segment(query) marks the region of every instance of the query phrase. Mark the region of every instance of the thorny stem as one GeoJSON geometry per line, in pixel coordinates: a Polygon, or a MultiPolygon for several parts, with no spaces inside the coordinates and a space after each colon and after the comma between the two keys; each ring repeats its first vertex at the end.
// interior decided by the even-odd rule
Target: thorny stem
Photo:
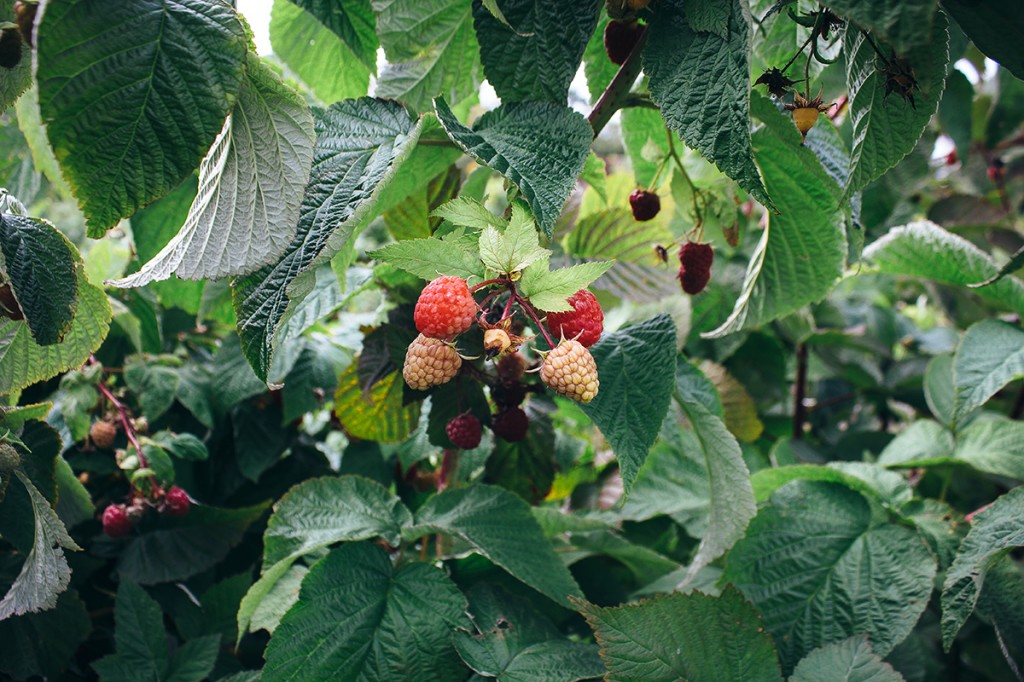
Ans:
{"type": "Polygon", "coordinates": [[[866,40],[886,66],[889,66],[890,63],[888,58],[882,52],[874,41],[870,34],[863,30],[859,30],[866,40]]]}
{"type": "Polygon", "coordinates": [[[781,70],[781,73],[785,73],[788,69],[794,62],[803,52],[811,42],[815,35],[814,29],[812,29],[812,32],[804,43],[793,56],[786,64],[781,70]]]}
{"type": "Polygon", "coordinates": [[[516,293],[514,291],[512,295],[521,307],[536,324],[547,342],[550,348],[553,349],[557,346],[552,340],[547,330],[540,320],[536,312],[528,302],[516,293]]]}
{"type": "Polygon", "coordinates": [[[648,36],[648,27],[644,26],[634,47],[598,100],[588,117],[595,139],[617,110],[621,109],[630,98],[631,89],[642,69],[641,55],[648,36]]]}

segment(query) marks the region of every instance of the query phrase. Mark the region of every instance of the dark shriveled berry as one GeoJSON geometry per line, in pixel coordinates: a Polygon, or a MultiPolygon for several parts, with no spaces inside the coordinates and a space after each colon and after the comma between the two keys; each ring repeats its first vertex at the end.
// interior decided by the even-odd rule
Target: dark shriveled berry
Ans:
{"type": "Polygon", "coordinates": [[[518,407],[512,407],[501,411],[494,415],[492,422],[492,429],[496,436],[508,442],[517,442],[522,440],[526,437],[529,424],[529,420],[525,411],[518,407]]]}
{"type": "Polygon", "coordinates": [[[630,22],[612,21],[606,25],[603,36],[605,49],[610,61],[618,66],[624,63],[636,45],[644,29],[635,20],[630,22]]]}
{"type": "Polygon", "coordinates": [[[638,221],[647,221],[652,219],[657,216],[660,210],[660,199],[656,193],[642,189],[637,189],[632,192],[629,197],[629,201],[634,218],[638,221]]]}
{"type": "Polygon", "coordinates": [[[19,30],[15,27],[0,29],[0,67],[8,69],[13,69],[18,66],[21,61],[22,55],[22,38],[19,30]]]}

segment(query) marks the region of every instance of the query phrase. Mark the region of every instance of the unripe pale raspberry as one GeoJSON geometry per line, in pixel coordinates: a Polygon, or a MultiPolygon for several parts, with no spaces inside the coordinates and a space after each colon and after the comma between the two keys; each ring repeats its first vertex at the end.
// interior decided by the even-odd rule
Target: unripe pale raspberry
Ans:
{"type": "Polygon", "coordinates": [[[603,312],[595,296],[588,290],[582,289],[567,299],[573,310],[562,312],[548,313],[547,318],[548,328],[554,336],[567,339],[576,339],[585,347],[589,347],[598,341],[603,330],[603,312]]]}
{"type": "Polygon", "coordinates": [[[113,538],[119,538],[130,534],[133,527],[133,523],[129,517],[124,504],[112,504],[105,509],[102,516],[102,522],[104,533],[113,538]]]}
{"type": "Polygon", "coordinates": [[[525,411],[518,407],[512,407],[503,410],[494,415],[492,419],[492,430],[495,435],[509,442],[517,442],[523,440],[527,434],[529,423],[529,418],[525,411]]]}
{"type": "Polygon", "coordinates": [[[459,415],[449,420],[446,426],[446,434],[455,446],[464,450],[471,450],[479,446],[482,438],[482,426],[480,420],[474,415],[468,412],[459,415]]]}
{"type": "Polygon", "coordinates": [[[415,390],[423,390],[446,383],[457,375],[461,367],[462,361],[456,350],[450,345],[441,340],[420,334],[409,346],[403,368],[403,376],[407,384],[415,390]]]}
{"type": "Polygon", "coordinates": [[[679,249],[680,270],[678,275],[683,291],[691,295],[695,295],[703,291],[710,279],[714,255],[712,245],[692,242],[686,242],[679,249]]]}
{"type": "Polygon", "coordinates": [[[109,449],[114,443],[117,432],[116,426],[106,421],[96,421],[90,427],[89,434],[90,438],[95,446],[101,449],[109,449]]]}
{"type": "Polygon", "coordinates": [[[427,337],[444,339],[453,337],[470,329],[475,321],[477,307],[464,279],[453,276],[443,276],[432,281],[422,290],[414,310],[414,318],[417,330],[427,337]]]}
{"type": "Polygon", "coordinates": [[[172,486],[167,492],[164,499],[164,503],[160,510],[164,515],[172,517],[181,517],[186,515],[190,509],[191,501],[187,493],[181,488],[177,486],[172,486]]]}
{"type": "Polygon", "coordinates": [[[599,387],[598,373],[596,363],[589,350],[577,341],[568,339],[563,341],[548,354],[543,363],[540,372],[542,381],[555,392],[582,403],[588,403],[597,395],[599,387]]]}

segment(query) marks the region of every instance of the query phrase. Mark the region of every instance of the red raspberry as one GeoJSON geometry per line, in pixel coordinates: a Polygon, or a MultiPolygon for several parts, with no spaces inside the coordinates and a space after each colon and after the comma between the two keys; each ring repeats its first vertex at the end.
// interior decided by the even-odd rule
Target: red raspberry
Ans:
{"type": "Polygon", "coordinates": [[[472,450],[480,445],[482,434],[482,426],[480,420],[472,414],[467,412],[450,419],[446,426],[446,433],[448,437],[456,447],[465,450],[472,450]]]}
{"type": "Polygon", "coordinates": [[[181,488],[177,486],[172,486],[166,493],[163,504],[160,509],[161,513],[170,517],[182,517],[186,515],[190,509],[191,501],[187,493],[181,488]]]}
{"type": "Polygon", "coordinates": [[[133,528],[133,523],[127,513],[125,505],[121,504],[112,504],[105,509],[102,515],[103,532],[112,538],[119,538],[124,537],[130,534],[133,528]]]}
{"type": "Polygon", "coordinates": [[[598,341],[603,330],[603,312],[595,296],[588,290],[582,289],[571,296],[567,301],[573,307],[572,311],[548,313],[547,318],[548,328],[554,336],[567,339],[576,339],[585,347],[589,347],[598,341]]]}
{"type": "Polygon", "coordinates": [[[470,329],[475,321],[477,307],[465,280],[454,276],[442,276],[427,284],[421,293],[415,307],[414,316],[416,327],[424,336],[441,339],[451,338],[470,329]]]}
{"type": "Polygon", "coordinates": [[[597,395],[599,387],[598,371],[595,360],[588,349],[575,340],[563,340],[557,347],[548,353],[541,367],[540,373],[543,383],[556,392],[578,402],[588,403],[597,395]]]}
{"type": "Polygon", "coordinates": [[[89,435],[91,440],[95,446],[101,449],[109,449],[114,443],[117,433],[117,429],[115,425],[105,421],[97,421],[92,424],[89,431],[89,435]]]}
{"type": "Polygon", "coordinates": [[[627,22],[613,20],[606,25],[603,36],[606,52],[611,62],[617,65],[623,64],[626,60],[639,40],[643,29],[635,20],[627,22]]]}
{"type": "Polygon", "coordinates": [[[492,431],[499,437],[509,442],[517,442],[522,440],[526,437],[529,424],[529,420],[525,411],[518,407],[512,407],[496,413],[492,420],[492,431]]]}
{"type": "Polygon", "coordinates": [[[429,338],[420,333],[408,348],[403,367],[403,376],[407,384],[415,390],[424,390],[447,383],[459,373],[462,361],[456,350],[448,343],[438,339],[429,338]]]}
{"type": "Polygon", "coordinates": [[[660,212],[660,199],[656,193],[642,189],[636,189],[629,195],[629,201],[634,218],[638,221],[647,221],[653,219],[660,212]]]}
{"type": "Polygon", "coordinates": [[[679,251],[680,269],[678,275],[683,291],[691,295],[695,295],[703,291],[710,279],[714,253],[711,245],[691,242],[682,244],[679,251]]]}

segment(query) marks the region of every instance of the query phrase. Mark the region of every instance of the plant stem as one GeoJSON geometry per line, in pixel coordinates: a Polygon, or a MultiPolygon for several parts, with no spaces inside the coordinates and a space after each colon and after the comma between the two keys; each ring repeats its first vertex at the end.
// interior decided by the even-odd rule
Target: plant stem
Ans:
{"type": "Polygon", "coordinates": [[[648,36],[648,29],[646,25],[642,30],[636,44],[598,100],[588,117],[590,123],[596,138],[609,121],[616,111],[623,107],[630,98],[631,89],[642,69],[641,55],[648,36]]]}
{"type": "Polygon", "coordinates": [[[513,292],[513,296],[522,308],[535,323],[544,337],[551,349],[556,347],[544,325],[541,322],[536,312],[528,302],[516,293],[513,292]]]}
{"type": "MultiPolygon", "coordinates": [[[[105,385],[102,380],[97,383],[98,388],[108,402],[113,406],[116,411],[124,429],[128,440],[132,447],[136,450],[139,461],[140,468],[147,468],[148,464],[137,437],[134,426],[128,417],[126,409],[124,406],[105,385]]],[[[94,365],[99,364],[92,355],[87,363],[94,365]]]]}
{"type": "Polygon", "coordinates": [[[784,74],[793,63],[803,52],[810,43],[814,36],[815,32],[812,28],[812,32],[804,43],[793,56],[780,71],[784,74]]]}
{"type": "Polygon", "coordinates": [[[808,350],[806,344],[800,343],[797,348],[797,372],[794,393],[793,423],[792,438],[796,440],[802,440],[804,435],[804,425],[806,417],[805,397],[808,362],[808,350]]]}
{"type": "Polygon", "coordinates": [[[703,232],[703,222],[702,213],[699,206],[698,196],[700,192],[696,187],[689,175],[675,148],[672,132],[666,127],[669,150],[669,154],[675,163],[683,178],[690,187],[696,224],[695,226],[701,228],[701,237],[703,232]]]}

